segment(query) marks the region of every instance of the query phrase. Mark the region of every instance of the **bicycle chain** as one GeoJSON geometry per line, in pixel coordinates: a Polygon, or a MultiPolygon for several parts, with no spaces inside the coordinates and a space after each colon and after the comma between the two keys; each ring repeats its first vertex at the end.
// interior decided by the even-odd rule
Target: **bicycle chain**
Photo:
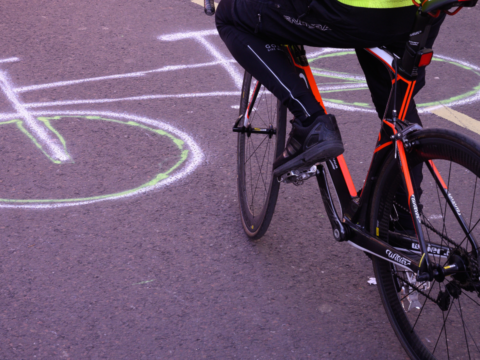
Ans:
{"type": "MultiPolygon", "coordinates": [[[[423,220],[421,221],[422,225],[423,225],[432,231],[443,239],[455,246],[456,249],[458,246],[459,245],[447,236],[441,233],[431,225],[426,222],[423,220]]],[[[394,201],[394,205],[398,207],[406,212],[410,214],[410,211],[401,205],[394,201]]],[[[422,216],[424,216],[423,213],[422,216]]]]}
{"type": "Polygon", "coordinates": [[[442,234],[432,226],[427,223],[423,221],[422,220],[422,225],[423,225],[445,240],[455,246],[455,248],[458,248],[459,245],[447,236],[442,234]]]}

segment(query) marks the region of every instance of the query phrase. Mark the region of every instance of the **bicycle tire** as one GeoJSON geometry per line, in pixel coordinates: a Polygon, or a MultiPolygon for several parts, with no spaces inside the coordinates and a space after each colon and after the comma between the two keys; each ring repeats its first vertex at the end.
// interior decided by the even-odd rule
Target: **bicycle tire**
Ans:
{"type": "MultiPolygon", "coordinates": [[[[478,251],[474,249],[478,241],[473,244],[466,236],[435,181],[427,163],[431,160],[447,185],[448,190],[455,200],[457,208],[461,211],[475,239],[480,239],[478,223],[480,214],[480,207],[474,203],[480,198],[478,180],[480,173],[480,145],[462,135],[448,130],[430,129],[414,133],[411,140],[412,150],[406,154],[410,169],[423,164],[421,168],[423,176],[419,210],[426,241],[429,246],[440,245],[450,250],[442,255],[429,253],[429,260],[443,264],[456,253],[467,264],[465,273],[447,277],[442,283],[437,281],[418,283],[414,274],[388,261],[373,257],[373,266],[380,296],[388,318],[397,336],[408,355],[413,359],[458,359],[480,358],[480,306],[478,282],[478,251]]],[[[409,211],[399,204],[397,189],[402,185],[398,161],[391,152],[386,161],[378,178],[371,204],[370,231],[388,243],[393,239],[392,232],[407,232],[398,224],[399,211],[409,211]]],[[[402,250],[406,255],[420,259],[419,246],[412,243],[412,248],[402,250]]]]}
{"type": "Polygon", "coordinates": [[[280,184],[273,175],[273,161],[284,151],[286,128],[286,109],[277,98],[256,81],[249,73],[245,72],[243,83],[239,114],[244,116],[250,103],[251,112],[247,124],[239,124],[239,126],[250,124],[253,128],[258,127],[263,128],[271,126],[277,130],[273,136],[262,134],[255,134],[239,133],[237,147],[237,186],[242,224],[245,232],[251,239],[257,239],[263,236],[267,230],[273,216],[278,195],[280,184]],[[258,95],[250,97],[252,87],[256,82],[259,86],[258,95]]]}

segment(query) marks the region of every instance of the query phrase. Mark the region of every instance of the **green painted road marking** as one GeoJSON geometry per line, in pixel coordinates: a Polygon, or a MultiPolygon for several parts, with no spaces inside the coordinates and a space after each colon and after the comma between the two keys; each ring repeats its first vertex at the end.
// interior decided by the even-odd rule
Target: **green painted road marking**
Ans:
{"type": "Polygon", "coordinates": [[[136,285],[140,285],[150,283],[155,281],[157,279],[151,279],[153,280],[148,280],[137,283],[132,284],[132,286],[136,285]]]}
{"type": "MultiPolygon", "coordinates": [[[[339,51],[320,55],[309,60],[314,75],[322,78],[337,79],[343,81],[338,83],[338,85],[347,84],[351,85],[356,83],[365,85],[362,87],[351,87],[343,89],[325,90],[320,93],[335,93],[347,91],[369,90],[365,87],[366,81],[357,79],[363,75],[355,75],[344,72],[325,69],[316,67],[312,65],[314,62],[322,59],[348,55],[355,55],[355,51],[339,51]]],[[[471,72],[477,77],[479,78],[479,84],[475,86],[470,90],[462,94],[445,99],[436,101],[417,104],[417,108],[425,108],[443,104],[445,105],[471,97],[480,91],[480,72],[470,66],[461,63],[453,60],[444,59],[439,57],[434,57],[432,61],[446,63],[471,72]]],[[[353,107],[358,106],[364,108],[374,109],[372,105],[365,106],[365,103],[358,104],[337,99],[325,98],[323,99],[329,102],[352,106],[353,107]]],[[[324,83],[320,81],[318,84],[319,86],[328,85],[335,85],[331,83],[324,83]]]]}
{"type": "MultiPolygon", "coordinates": [[[[38,119],[43,122],[58,136],[62,144],[66,149],[66,141],[52,126],[51,121],[57,121],[70,118],[79,118],[89,120],[106,121],[134,127],[150,131],[158,135],[167,137],[175,144],[179,152],[179,160],[171,168],[164,172],[158,174],[151,180],[135,188],[111,194],[96,196],[79,198],[57,199],[8,199],[0,198],[0,202],[17,204],[28,203],[55,203],[78,202],[105,199],[128,195],[144,188],[151,187],[165,179],[187,159],[190,150],[184,149],[184,141],[163,130],[150,127],[131,120],[125,122],[110,118],[98,116],[83,116],[70,115],[64,116],[39,117],[38,119]]],[[[29,134],[22,126],[22,120],[15,119],[10,121],[0,123],[0,125],[16,124],[27,136],[49,159],[53,161],[42,149],[40,144],[37,143],[34,137],[29,134]]]]}

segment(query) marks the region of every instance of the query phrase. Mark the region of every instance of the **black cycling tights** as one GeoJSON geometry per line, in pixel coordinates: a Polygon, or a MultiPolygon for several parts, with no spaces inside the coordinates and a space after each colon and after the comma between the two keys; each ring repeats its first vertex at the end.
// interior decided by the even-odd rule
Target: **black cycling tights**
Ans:
{"type": "MultiPolygon", "coordinates": [[[[307,1],[297,0],[221,0],[216,15],[216,24],[220,36],[238,63],[263,84],[300,120],[323,110],[308,89],[304,80],[300,78],[281,47],[280,44],[300,44],[318,47],[355,48],[358,59],[365,74],[375,107],[380,118],[383,118],[391,87],[391,80],[388,72],[380,62],[362,49],[367,47],[386,46],[395,53],[402,55],[405,43],[413,23],[416,10],[415,6],[395,9],[363,9],[346,6],[334,0],[322,0],[322,9],[318,3],[315,12],[308,10],[307,1]]],[[[407,120],[421,123],[413,100],[407,112],[407,120]]],[[[442,16],[432,28],[428,46],[432,46],[443,18],[442,16]]],[[[425,74],[423,70],[419,75],[414,92],[415,95],[425,84],[425,74]]]]}

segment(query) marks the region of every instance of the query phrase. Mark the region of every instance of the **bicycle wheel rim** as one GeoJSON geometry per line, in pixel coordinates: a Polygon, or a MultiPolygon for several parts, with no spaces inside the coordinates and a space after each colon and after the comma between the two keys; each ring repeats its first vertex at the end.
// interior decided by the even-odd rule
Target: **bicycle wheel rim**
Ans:
{"type": "MultiPolygon", "coordinates": [[[[430,261],[444,265],[457,253],[472,262],[462,276],[449,277],[443,282],[416,283],[414,274],[380,259],[374,258],[374,269],[380,294],[388,317],[402,345],[411,357],[417,359],[480,359],[480,305],[478,281],[478,241],[480,237],[480,190],[478,179],[480,172],[480,148],[472,141],[456,133],[444,130],[427,130],[418,133],[412,140],[415,148],[407,156],[411,170],[423,162],[422,172],[423,178],[421,187],[423,192],[420,197],[422,226],[427,244],[450,249],[449,253],[436,254],[432,251],[429,257],[430,261]],[[431,160],[447,186],[458,208],[464,213],[468,228],[476,239],[475,243],[466,237],[452,210],[448,205],[427,165],[431,160]]],[[[370,227],[374,233],[389,243],[393,232],[407,232],[394,221],[396,217],[400,219],[397,188],[401,185],[400,171],[392,153],[379,177],[372,204],[370,227]]],[[[404,249],[404,254],[412,257],[419,256],[419,245],[412,245],[412,249],[404,249]]]]}
{"type": "Polygon", "coordinates": [[[254,134],[239,133],[238,137],[237,158],[237,169],[238,175],[237,184],[242,223],[245,231],[248,236],[254,239],[260,238],[267,230],[273,215],[277,199],[280,183],[273,177],[273,160],[282,153],[285,141],[286,109],[270,92],[260,85],[257,90],[258,94],[254,99],[253,95],[258,82],[246,71],[244,79],[240,109],[240,115],[245,114],[249,105],[251,110],[249,117],[243,125],[249,125],[254,128],[267,128],[271,127],[277,131],[274,135],[254,134]]]}

